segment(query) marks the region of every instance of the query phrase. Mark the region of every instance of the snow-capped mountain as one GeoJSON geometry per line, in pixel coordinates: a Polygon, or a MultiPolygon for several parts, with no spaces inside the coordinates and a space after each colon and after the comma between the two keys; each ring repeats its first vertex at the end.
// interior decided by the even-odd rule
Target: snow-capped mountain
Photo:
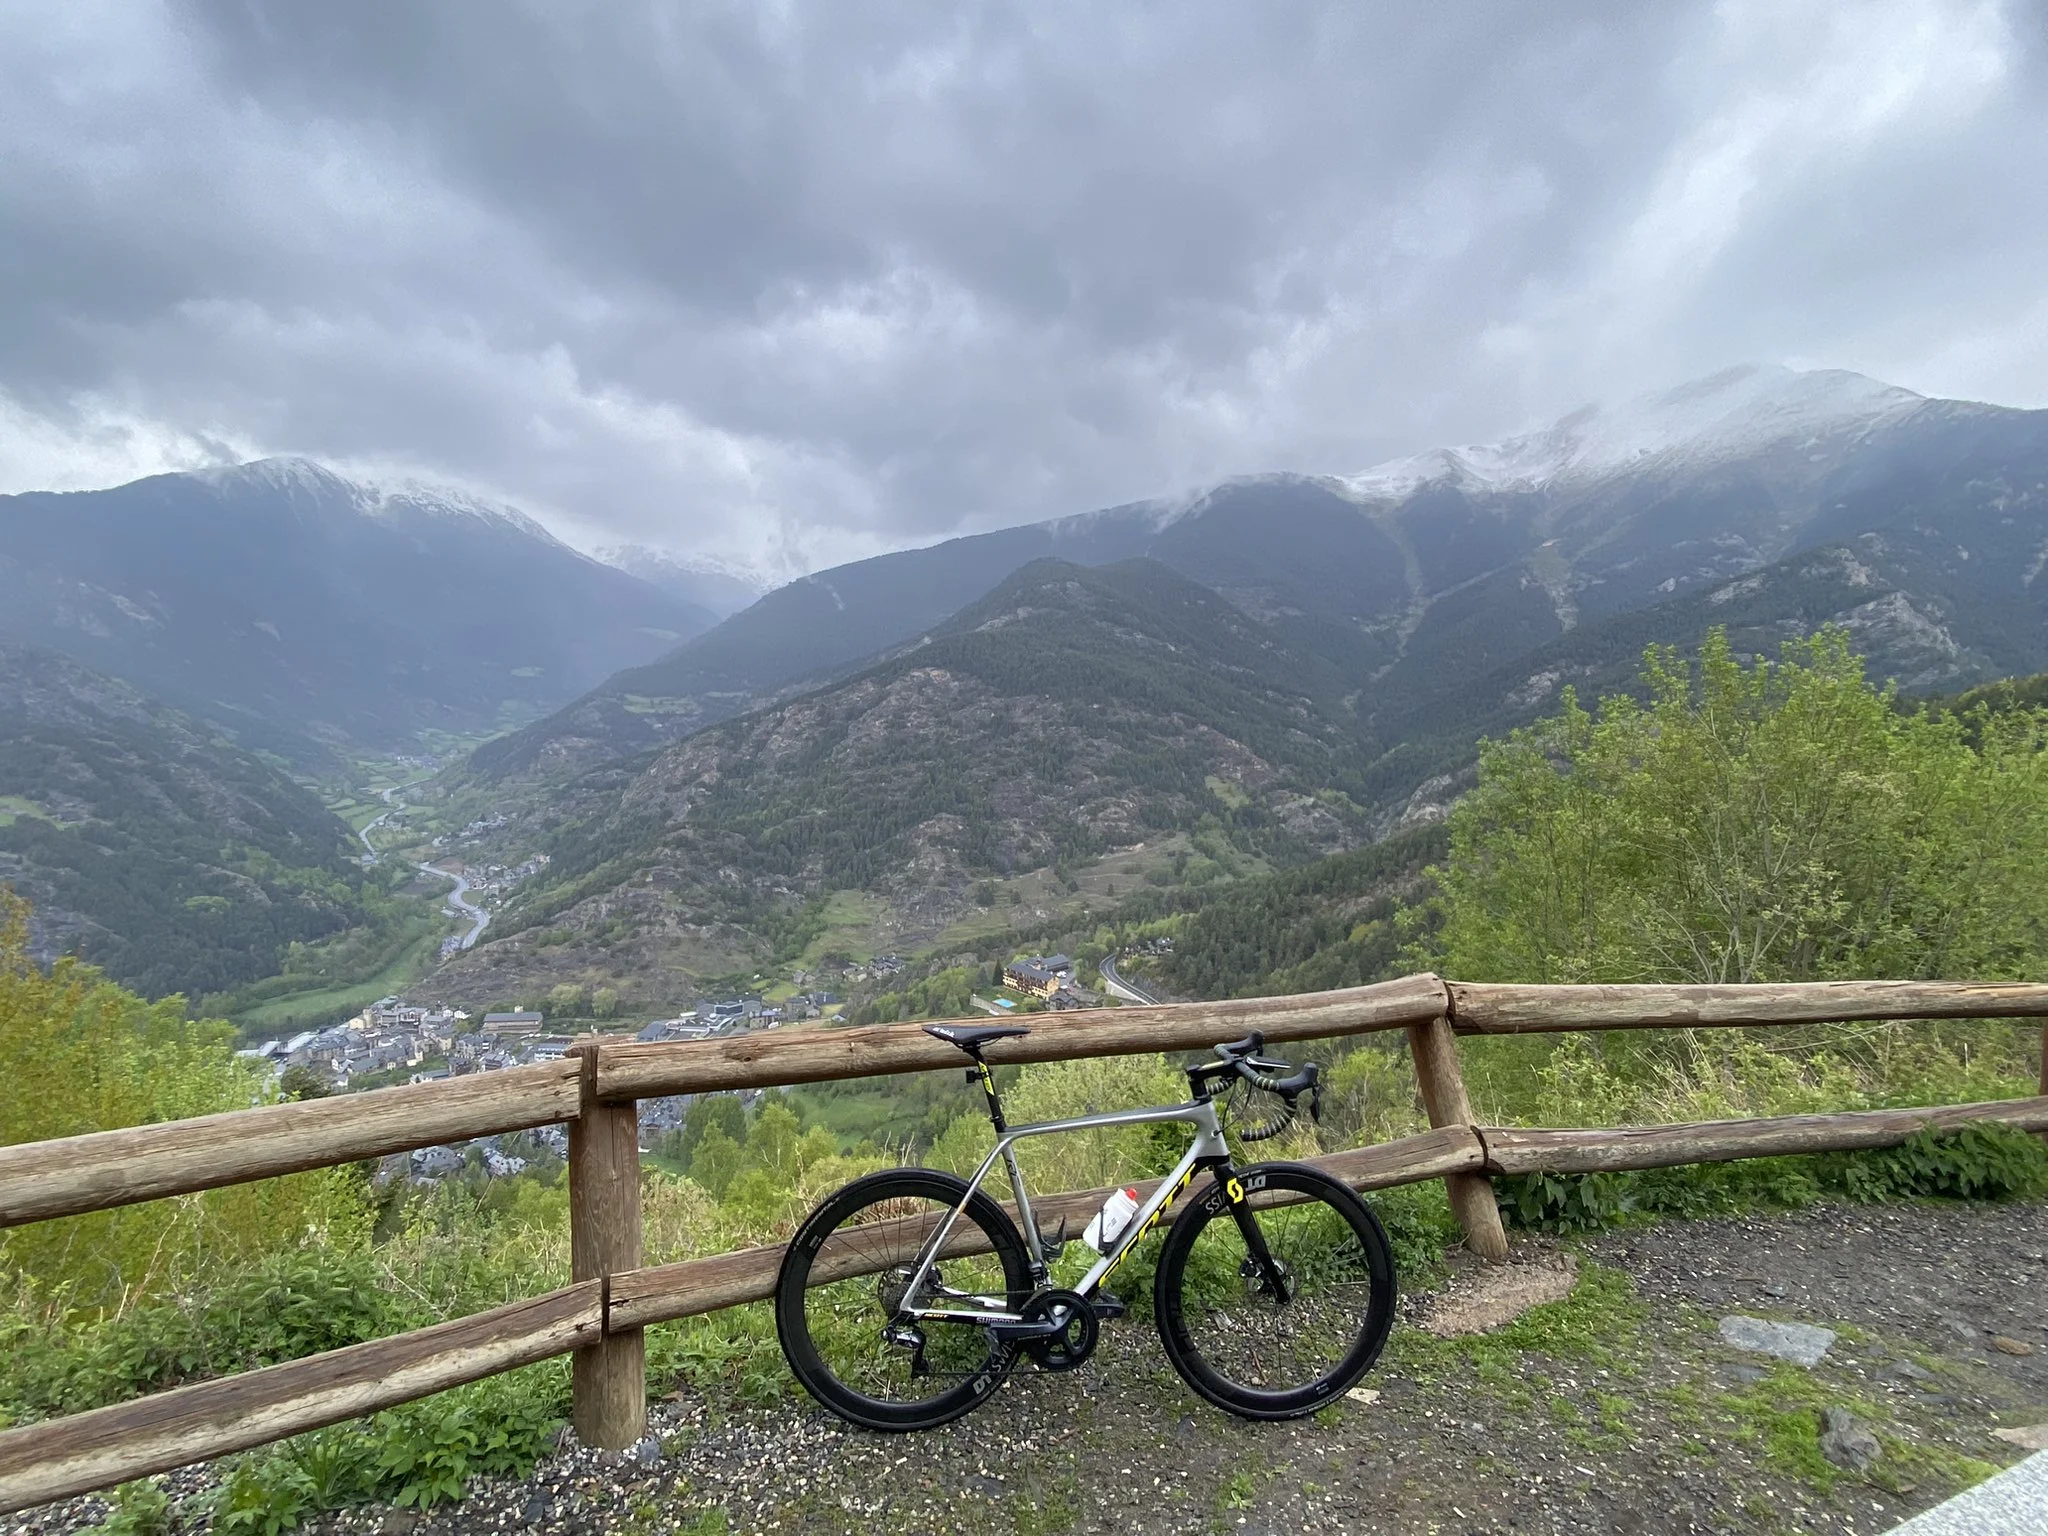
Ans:
{"type": "Polygon", "coordinates": [[[747,567],[701,555],[679,555],[641,545],[625,545],[598,549],[595,557],[687,602],[705,609],[716,621],[745,608],[781,583],[747,567]]]}
{"type": "Polygon", "coordinates": [[[339,505],[351,506],[359,515],[397,523],[413,518],[468,518],[509,527],[531,538],[569,549],[536,520],[511,505],[487,501],[464,490],[416,478],[348,477],[312,460],[295,456],[280,456],[192,472],[191,477],[229,501],[254,496],[273,498],[283,511],[302,505],[316,514],[330,513],[339,505]]]}
{"type": "Polygon", "coordinates": [[[1621,405],[1586,407],[1543,429],[1491,444],[1431,450],[1346,478],[1277,474],[1241,478],[1193,494],[964,538],[817,573],[777,590],[659,662],[621,675],[551,719],[488,751],[493,772],[576,764],[656,744],[850,672],[858,662],[917,640],[1030,560],[1052,556],[1087,566],[1148,557],[1210,588],[1286,642],[1327,658],[1368,726],[1425,718],[1441,722],[1540,705],[1577,663],[1524,667],[1564,639],[1628,673],[1648,639],[1681,641],[1717,615],[1752,614],[1759,645],[1837,617],[1850,625],[1881,670],[1923,688],[2048,665],[2048,514],[2048,414],[1929,398],[1849,372],[1744,366],[1621,405]],[[1665,635],[1652,610],[1694,602],[1665,635]]]}
{"type": "Polygon", "coordinates": [[[463,493],[420,484],[353,480],[304,459],[270,459],[231,467],[158,476],[108,490],[0,496],[0,637],[55,648],[193,711],[255,731],[284,730],[292,739],[271,742],[304,759],[308,734],[395,746],[426,726],[465,734],[535,713],[568,699],[622,667],[649,660],[708,626],[715,616],[565,546],[523,513],[463,493]]]}
{"type": "Polygon", "coordinates": [[[1852,372],[1746,365],[1612,407],[1589,404],[1542,430],[1493,443],[1440,448],[1392,460],[1340,481],[1360,499],[1399,501],[1436,482],[1482,491],[1530,491],[1582,485],[1625,472],[1695,470],[1782,450],[1824,456],[1902,419],[1927,403],[1924,396],[1852,372]]]}

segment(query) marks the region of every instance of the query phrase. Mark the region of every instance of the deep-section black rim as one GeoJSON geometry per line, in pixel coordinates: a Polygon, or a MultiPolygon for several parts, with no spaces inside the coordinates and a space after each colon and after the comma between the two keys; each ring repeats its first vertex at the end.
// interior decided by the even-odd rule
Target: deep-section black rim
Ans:
{"type": "Polygon", "coordinates": [[[1251,1265],[1242,1236],[1219,1190],[1207,1189],[1176,1220],[1160,1257],[1156,1303],[1163,1344],[1182,1377],[1209,1401],[1244,1416],[1281,1419],[1311,1412],[1354,1384],[1377,1358],[1391,1327],[1396,1290],[1390,1249],[1376,1216],[1351,1189],[1310,1167],[1275,1163],[1239,1172],[1265,1242],[1285,1272],[1291,1297],[1275,1303],[1251,1265]]]}
{"type": "MultiPolygon", "coordinates": [[[[792,1372],[820,1403],[852,1422],[876,1429],[916,1429],[944,1423],[983,1401],[1014,1364],[1015,1348],[996,1343],[980,1325],[924,1322],[922,1352],[887,1340],[895,1305],[922,1246],[967,1192],[964,1180],[930,1170],[896,1170],[870,1176],[845,1187],[819,1207],[793,1237],[781,1268],[776,1297],[777,1332],[792,1372]],[[913,1373],[921,1352],[924,1373],[913,1373]]],[[[954,1230],[938,1267],[940,1283],[950,1291],[988,1297],[1014,1312],[1032,1292],[1029,1265],[1016,1227],[993,1201],[978,1192],[954,1230]]]]}

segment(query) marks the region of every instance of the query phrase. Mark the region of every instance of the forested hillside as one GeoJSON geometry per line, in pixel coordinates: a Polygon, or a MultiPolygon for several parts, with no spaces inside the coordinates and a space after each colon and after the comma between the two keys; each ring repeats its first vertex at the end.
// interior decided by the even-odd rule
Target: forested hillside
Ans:
{"type": "Polygon", "coordinates": [[[321,939],[364,919],[364,896],[354,837],[314,796],[274,767],[129,687],[49,652],[0,643],[0,876],[36,903],[38,949],[79,954],[148,995],[221,992],[277,971],[287,945],[321,939]]]}
{"type": "Polygon", "coordinates": [[[622,786],[589,792],[596,810],[555,834],[547,880],[511,910],[502,933],[456,970],[493,963],[525,924],[585,929],[616,922],[651,937],[728,922],[771,898],[786,904],[849,888],[877,891],[930,933],[968,906],[977,879],[1077,861],[1214,820],[1242,847],[1292,862],[1365,840],[1367,820],[1347,794],[1362,764],[1327,664],[1284,644],[1212,592],[1150,561],[1093,570],[1044,560],[1026,567],[914,648],[832,687],[700,734],[656,757],[622,786]]]}

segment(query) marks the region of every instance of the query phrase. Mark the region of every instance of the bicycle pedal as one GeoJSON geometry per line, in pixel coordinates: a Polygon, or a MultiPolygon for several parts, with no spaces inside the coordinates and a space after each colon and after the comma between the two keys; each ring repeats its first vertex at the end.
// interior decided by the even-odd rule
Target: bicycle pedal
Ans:
{"type": "Polygon", "coordinates": [[[1106,1321],[1118,1319],[1128,1314],[1128,1305],[1121,1298],[1105,1293],[1098,1293],[1092,1300],[1092,1306],[1098,1321],[1106,1321]]]}

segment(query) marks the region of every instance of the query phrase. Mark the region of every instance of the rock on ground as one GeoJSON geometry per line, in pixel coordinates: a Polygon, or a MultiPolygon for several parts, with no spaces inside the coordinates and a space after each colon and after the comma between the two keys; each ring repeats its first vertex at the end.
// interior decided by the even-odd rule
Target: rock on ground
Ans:
{"type": "Polygon", "coordinates": [[[1729,1315],[1719,1321],[1719,1334],[1725,1342],[1743,1351],[1764,1355],[1804,1367],[1815,1366],[1828,1353],[1837,1336],[1832,1330],[1803,1323],[1777,1322],[1744,1315],[1729,1315]]]}

